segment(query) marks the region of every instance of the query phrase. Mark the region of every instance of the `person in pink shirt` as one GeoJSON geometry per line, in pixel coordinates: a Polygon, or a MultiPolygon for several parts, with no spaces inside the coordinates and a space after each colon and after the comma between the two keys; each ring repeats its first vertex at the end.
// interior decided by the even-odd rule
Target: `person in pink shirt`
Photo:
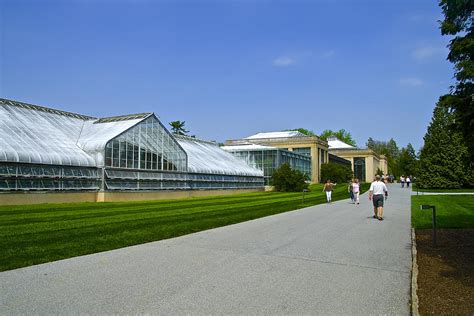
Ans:
{"type": "Polygon", "coordinates": [[[352,190],[354,197],[354,202],[355,204],[359,204],[359,200],[360,188],[359,180],[357,178],[353,180],[352,186],[352,190]]]}

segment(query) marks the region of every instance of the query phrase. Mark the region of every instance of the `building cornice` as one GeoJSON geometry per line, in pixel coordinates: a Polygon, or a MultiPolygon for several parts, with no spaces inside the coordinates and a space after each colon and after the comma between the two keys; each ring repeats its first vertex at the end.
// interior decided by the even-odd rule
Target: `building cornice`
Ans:
{"type": "Polygon", "coordinates": [[[340,155],[354,156],[358,155],[373,156],[377,157],[379,159],[385,159],[386,161],[386,156],[377,154],[377,153],[372,150],[367,148],[365,149],[360,149],[356,148],[354,149],[329,149],[329,153],[339,156],[340,155]]]}
{"type": "Polygon", "coordinates": [[[326,141],[322,140],[318,137],[314,136],[306,136],[302,137],[292,137],[270,138],[246,139],[227,140],[225,143],[227,145],[241,145],[250,143],[255,144],[264,145],[268,145],[270,146],[274,144],[316,144],[326,148],[328,148],[328,145],[326,141]]]}

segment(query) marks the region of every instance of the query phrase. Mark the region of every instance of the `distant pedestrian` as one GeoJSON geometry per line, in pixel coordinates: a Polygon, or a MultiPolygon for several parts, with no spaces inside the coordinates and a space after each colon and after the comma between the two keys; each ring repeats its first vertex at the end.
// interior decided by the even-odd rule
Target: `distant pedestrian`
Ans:
{"type": "Polygon", "coordinates": [[[377,175],[375,181],[371,183],[371,185],[369,189],[369,200],[373,200],[374,212],[374,216],[372,217],[376,218],[381,221],[383,220],[383,214],[384,196],[386,200],[388,196],[388,191],[386,185],[382,182],[380,180],[380,176],[377,175]]]}
{"type": "Polygon", "coordinates": [[[359,200],[360,188],[359,180],[357,178],[353,181],[352,185],[353,199],[355,204],[359,204],[359,200]]]}
{"type": "Polygon", "coordinates": [[[400,179],[401,187],[404,188],[405,182],[405,178],[402,174],[402,176],[400,176],[400,179]]]}
{"type": "Polygon", "coordinates": [[[411,179],[408,175],[405,180],[407,187],[408,189],[410,187],[411,179]]]}
{"type": "Polygon", "coordinates": [[[352,183],[353,185],[353,178],[349,183],[348,188],[349,196],[351,200],[352,203],[355,203],[354,198],[352,183]]]}
{"type": "Polygon", "coordinates": [[[331,203],[332,201],[332,195],[333,187],[337,184],[333,184],[329,178],[324,185],[323,190],[323,192],[326,192],[327,202],[327,203],[331,203]]]}

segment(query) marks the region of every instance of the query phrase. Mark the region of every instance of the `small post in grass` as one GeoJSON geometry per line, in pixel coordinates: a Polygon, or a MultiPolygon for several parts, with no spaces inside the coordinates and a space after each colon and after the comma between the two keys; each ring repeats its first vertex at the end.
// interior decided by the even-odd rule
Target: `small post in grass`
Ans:
{"type": "Polygon", "coordinates": [[[304,205],[304,201],[305,193],[310,191],[307,189],[303,189],[302,194],[302,205],[304,205]]]}
{"type": "Polygon", "coordinates": [[[436,207],[433,205],[424,205],[424,204],[419,206],[421,210],[432,209],[432,216],[433,234],[432,232],[433,240],[433,247],[435,247],[437,246],[436,229],[436,207]]]}

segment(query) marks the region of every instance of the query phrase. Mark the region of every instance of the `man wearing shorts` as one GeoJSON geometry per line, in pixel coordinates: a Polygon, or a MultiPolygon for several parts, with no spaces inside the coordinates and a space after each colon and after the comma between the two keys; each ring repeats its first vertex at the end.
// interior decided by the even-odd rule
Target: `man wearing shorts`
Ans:
{"type": "Polygon", "coordinates": [[[382,182],[380,181],[380,177],[381,176],[377,175],[374,182],[372,182],[370,187],[369,190],[369,200],[373,200],[374,212],[374,216],[372,217],[376,218],[381,221],[383,220],[383,210],[384,198],[386,199],[388,196],[388,191],[386,185],[382,182]]]}

